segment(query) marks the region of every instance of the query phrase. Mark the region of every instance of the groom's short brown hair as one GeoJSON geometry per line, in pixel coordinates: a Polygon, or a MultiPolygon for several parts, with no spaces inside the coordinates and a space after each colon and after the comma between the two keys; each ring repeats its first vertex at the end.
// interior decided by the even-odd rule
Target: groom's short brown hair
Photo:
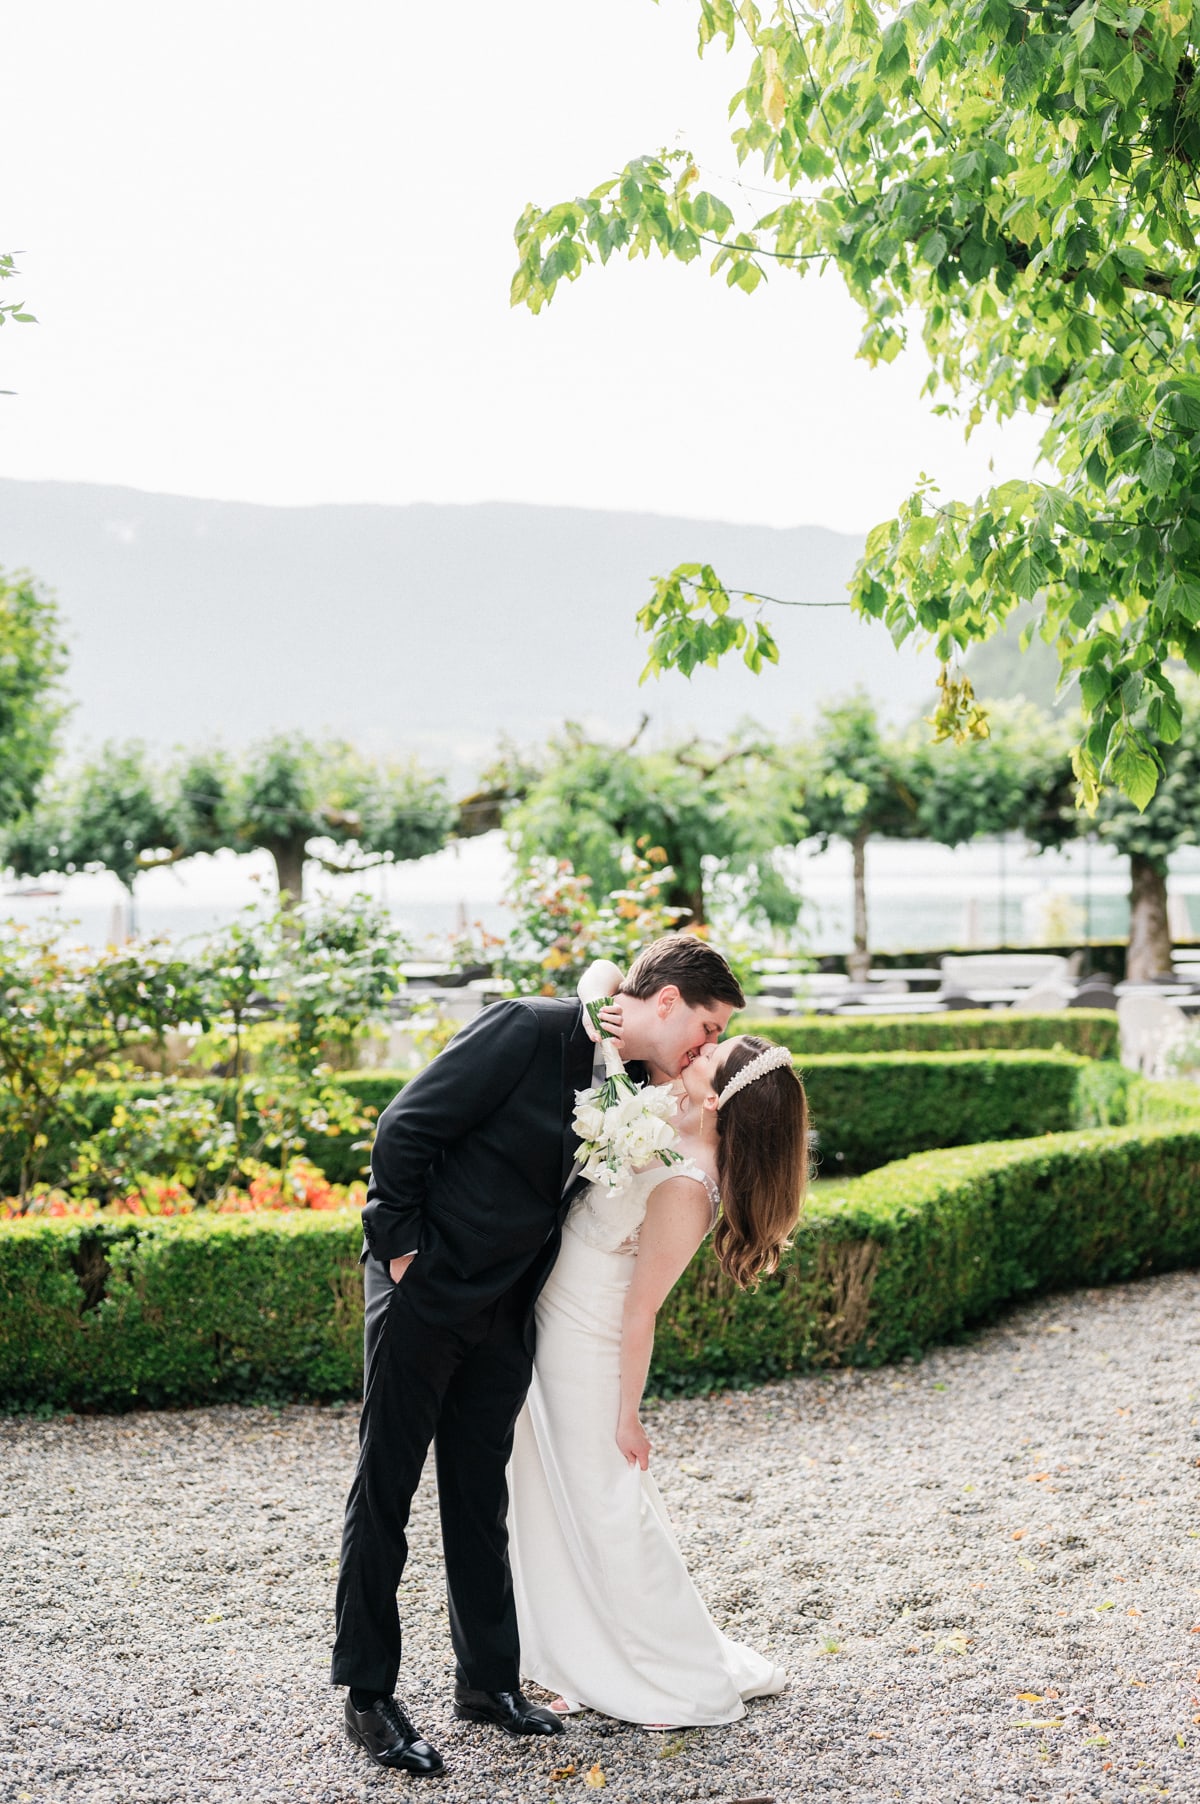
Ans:
{"type": "Polygon", "coordinates": [[[637,956],[620,987],[620,992],[641,999],[652,997],[667,985],[675,985],[687,1007],[701,1007],[707,1004],[727,1004],[736,1009],[746,1006],[743,991],[724,957],[707,943],[690,933],[682,932],[668,935],[653,942],[637,956]]]}

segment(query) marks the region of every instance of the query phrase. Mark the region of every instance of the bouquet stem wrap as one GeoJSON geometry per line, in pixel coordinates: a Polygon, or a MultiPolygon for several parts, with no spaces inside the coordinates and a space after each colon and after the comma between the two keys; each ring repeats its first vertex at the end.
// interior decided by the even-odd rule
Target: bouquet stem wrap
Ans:
{"type": "Polygon", "coordinates": [[[606,961],[597,961],[582,978],[577,989],[601,1048],[606,1074],[601,1085],[577,1092],[573,1127],[580,1140],[581,1176],[611,1192],[624,1187],[635,1173],[656,1161],[666,1165],[680,1161],[680,1155],[672,1148],[677,1134],[669,1122],[675,1111],[675,1099],[669,1086],[638,1085],[628,1074],[613,1039],[600,1020],[600,1011],[610,1003],[622,976],[618,968],[606,961]]]}

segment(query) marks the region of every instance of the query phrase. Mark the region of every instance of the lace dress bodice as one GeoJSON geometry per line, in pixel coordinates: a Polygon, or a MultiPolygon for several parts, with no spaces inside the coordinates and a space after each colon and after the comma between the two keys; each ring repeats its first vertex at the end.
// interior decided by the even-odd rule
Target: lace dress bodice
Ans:
{"type": "Polygon", "coordinates": [[[667,1166],[658,1162],[633,1177],[627,1186],[614,1193],[594,1184],[588,1184],[573,1201],[564,1225],[588,1244],[604,1251],[632,1253],[636,1251],[639,1233],[650,1196],[658,1185],[673,1177],[684,1176],[694,1178],[704,1185],[711,1206],[710,1229],[715,1225],[720,1205],[720,1197],[716,1184],[695,1161],[685,1159],[667,1166]]]}

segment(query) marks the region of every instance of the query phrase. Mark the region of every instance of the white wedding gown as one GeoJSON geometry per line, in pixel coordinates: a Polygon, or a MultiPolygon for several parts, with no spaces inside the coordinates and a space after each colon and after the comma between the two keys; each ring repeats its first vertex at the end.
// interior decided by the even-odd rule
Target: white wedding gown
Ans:
{"type": "Polygon", "coordinates": [[[696,1164],[656,1165],[613,1197],[591,1185],[573,1203],[564,1226],[562,1250],[536,1305],[537,1345],[533,1383],[517,1426],[510,1469],[510,1548],[524,1677],[576,1704],[634,1724],[723,1725],[745,1715],[745,1699],[782,1691],[787,1676],[767,1659],[720,1633],[690,1579],[654,1478],[627,1463],[616,1444],[623,1306],[636,1261],[636,1236],[652,1190],[669,1176],[689,1175],[704,1183],[716,1214],[716,1188],[696,1164]]]}

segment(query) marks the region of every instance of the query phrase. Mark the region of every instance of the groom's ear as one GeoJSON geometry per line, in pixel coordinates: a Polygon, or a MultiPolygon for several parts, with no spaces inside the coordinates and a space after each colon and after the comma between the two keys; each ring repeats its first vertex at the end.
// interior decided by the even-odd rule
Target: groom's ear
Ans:
{"type": "Polygon", "coordinates": [[[667,984],[657,994],[655,998],[656,1010],[661,1019],[669,1015],[680,1000],[681,994],[677,985],[667,984]]]}

